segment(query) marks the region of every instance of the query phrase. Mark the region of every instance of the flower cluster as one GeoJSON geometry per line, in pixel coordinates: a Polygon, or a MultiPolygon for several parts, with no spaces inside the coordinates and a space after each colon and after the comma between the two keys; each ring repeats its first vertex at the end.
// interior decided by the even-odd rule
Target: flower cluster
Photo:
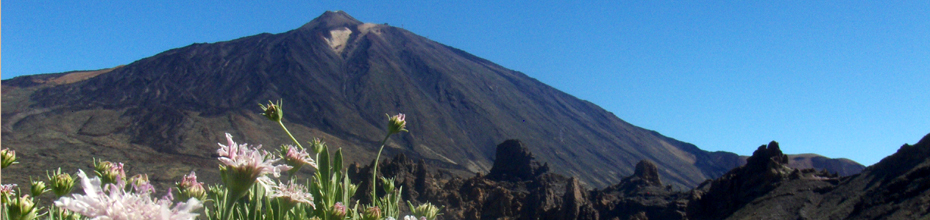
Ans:
{"type": "Polygon", "coordinates": [[[291,167],[287,165],[272,165],[280,159],[275,158],[266,151],[260,150],[261,145],[250,148],[247,144],[237,144],[232,138],[232,134],[226,133],[228,145],[219,144],[221,149],[216,150],[220,157],[217,159],[229,169],[232,169],[239,173],[250,176],[249,179],[255,180],[260,176],[268,174],[272,174],[276,177],[280,176],[280,172],[289,170],[291,167]]]}
{"type": "MultiPolygon", "coordinates": [[[[0,185],[0,217],[12,219],[108,219],[117,220],[140,219],[197,219],[205,201],[209,206],[203,209],[205,219],[276,219],[341,219],[364,220],[395,220],[401,218],[399,206],[403,187],[396,186],[394,178],[381,177],[385,195],[379,198],[375,192],[378,163],[372,169],[372,204],[351,204],[358,187],[350,181],[344,167],[342,149],[337,149],[332,155],[321,139],[311,139],[309,148],[304,148],[284,125],[281,101],[261,106],[265,117],[278,123],[296,145],[284,145],[275,154],[261,149],[261,145],[237,144],[230,133],[225,133],[226,143],[218,143],[217,152],[222,183],[205,187],[203,182],[198,182],[196,174],[193,170],[168,190],[165,196],[157,198],[153,195],[156,191],[147,174],[128,176],[123,163],[93,159],[95,177],[91,178],[81,169],[75,174],[62,173],[60,168],[56,171],[46,173],[48,181],[33,180],[30,189],[31,194],[25,194],[14,185],[0,185]],[[315,169],[315,174],[303,184],[298,183],[297,173],[304,164],[315,169]],[[39,197],[45,192],[54,192],[57,199],[53,201],[54,206],[41,207],[39,197]],[[76,181],[80,183],[84,194],[71,193],[76,181]],[[278,180],[280,173],[289,171],[288,179],[278,180]],[[180,202],[175,202],[173,193],[176,189],[180,202]]],[[[406,131],[406,119],[404,113],[392,116],[388,115],[388,131],[382,142],[375,161],[379,159],[385,144],[391,135],[406,131]]],[[[404,216],[403,220],[434,220],[441,209],[428,203],[416,207],[410,205],[412,215],[404,216]]],[[[17,163],[15,151],[3,148],[0,152],[0,169],[17,163]]]]}
{"type": "Polygon", "coordinates": [[[222,163],[221,170],[223,180],[229,192],[229,199],[234,200],[240,198],[252,187],[259,177],[270,174],[276,177],[280,177],[280,172],[289,170],[291,167],[287,165],[274,165],[274,163],[280,160],[276,158],[268,152],[260,149],[261,145],[250,147],[246,144],[237,144],[232,138],[232,134],[226,133],[228,145],[219,144],[220,149],[216,150],[220,157],[217,159],[222,163]]]}
{"type": "Polygon", "coordinates": [[[311,194],[307,192],[307,187],[303,185],[295,183],[291,180],[288,184],[280,183],[271,187],[269,191],[270,197],[280,199],[290,206],[294,206],[298,204],[298,203],[309,204],[310,206],[314,206],[313,202],[313,198],[311,194]]]}
{"type": "Polygon", "coordinates": [[[171,201],[166,199],[153,199],[150,194],[153,191],[146,191],[138,193],[128,192],[114,184],[103,184],[99,177],[90,178],[80,169],[77,174],[84,190],[85,195],[72,195],[72,197],[63,197],[54,202],[56,206],[82,215],[90,218],[101,219],[127,220],[138,219],[194,219],[198,214],[192,212],[202,207],[202,203],[193,197],[185,202],[180,202],[172,207],[171,201]]]}

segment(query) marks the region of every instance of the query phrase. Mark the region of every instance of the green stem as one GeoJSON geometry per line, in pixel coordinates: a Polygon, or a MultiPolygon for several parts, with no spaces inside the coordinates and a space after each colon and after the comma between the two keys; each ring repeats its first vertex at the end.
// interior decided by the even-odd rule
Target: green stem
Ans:
{"type": "Polygon", "coordinates": [[[225,199],[226,213],[224,213],[224,217],[221,219],[227,220],[231,220],[232,218],[233,208],[237,200],[238,200],[244,196],[248,193],[248,189],[251,188],[254,183],[254,182],[251,184],[243,190],[237,190],[236,194],[231,194],[229,189],[227,187],[226,197],[225,199]]]}
{"type": "Polygon", "coordinates": [[[285,126],[282,121],[278,121],[279,124],[291,139],[299,148],[300,149],[304,149],[301,145],[292,134],[288,130],[285,126]]]}
{"type": "Polygon", "coordinates": [[[225,211],[224,216],[222,219],[227,220],[231,220],[232,214],[232,209],[235,202],[235,200],[231,199],[227,191],[227,195],[225,203],[226,203],[225,206],[226,207],[224,211],[225,211]]]}
{"type": "Polygon", "coordinates": [[[372,206],[376,205],[377,198],[376,195],[376,180],[377,170],[381,154],[384,146],[391,134],[389,132],[386,136],[382,141],[378,153],[374,162],[373,172],[372,183],[372,206]]]}

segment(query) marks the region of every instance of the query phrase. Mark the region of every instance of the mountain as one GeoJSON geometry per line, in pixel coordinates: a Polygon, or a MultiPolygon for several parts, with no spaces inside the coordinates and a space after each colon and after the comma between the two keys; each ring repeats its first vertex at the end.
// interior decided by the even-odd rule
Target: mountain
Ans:
{"type": "Polygon", "coordinates": [[[278,126],[260,116],[257,104],[280,99],[284,100],[285,124],[303,142],[315,136],[345,151],[349,162],[370,163],[385,132],[386,114],[406,113],[409,132],[392,137],[385,150],[385,158],[402,153],[413,158],[423,159],[428,166],[460,174],[490,173],[496,144],[508,139],[521,139],[555,173],[578,177],[580,184],[602,188],[632,173],[640,160],[653,160],[664,183],[689,188],[707,179],[718,177],[739,164],[739,155],[725,152],[707,152],[692,145],[628,123],[594,104],[574,97],[542,83],[522,73],[508,69],[455,48],[438,43],[397,27],[360,22],[343,11],[325,13],[299,28],[279,34],[264,33],[223,42],[194,44],[162,53],[111,69],[16,77],[2,82],[2,144],[19,152],[22,164],[9,168],[8,179],[44,175],[45,170],[61,166],[64,170],[89,169],[93,158],[127,163],[131,173],[149,173],[154,182],[171,183],[193,169],[207,181],[217,179],[215,150],[227,131],[238,141],[265,145],[267,150],[291,142],[278,126]]]}

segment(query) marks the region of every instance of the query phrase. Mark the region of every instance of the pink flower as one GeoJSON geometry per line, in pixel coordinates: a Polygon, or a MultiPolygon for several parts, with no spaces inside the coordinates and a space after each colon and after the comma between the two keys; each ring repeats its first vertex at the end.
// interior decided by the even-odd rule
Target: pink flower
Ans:
{"type": "Polygon", "coordinates": [[[198,214],[191,212],[202,207],[202,203],[193,197],[185,202],[179,202],[172,208],[172,201],[165,199],[153,199],[150,194],[151,190],[140,193],[127,192],[114,184],[101,185],[100,177],[90,178],[80,169],[78,173],[85,195],[74,194],[70,197],[63,197],[54,202],[56,206],[63,208],[93,219],[112,219],[116,220],[147,219],[194,219],[198,214]]]}
{"type": "Polygon", "coordinates": [[[279,183],[276,185],[272,186],[269,192],[271,198],[278,198],[282,199],[286,202],[293,206],[299,203],[303,203],[308,204],[315,207],[313,203],[313,198],[311,194],[307,192],[307,187],[303,185],[295,183],[290,180],[288,184],[279,183]]]}
{"type": "Polygon", "coordinates": [[[303,165],[308,165],[317,170],[317,165],[313,159],[310,156],[306,149],[297,149],[297,147],[290,145],[285,146],[286,150],[286,155],[285,153],[284,158],[287,164],[294,167],[299,167],[303,165]]]}
{"type": "Polygon", "coordinates": [[[227,167],[234,170],[245,171],[249,171],[254,180],[259,176],[267,174],[272,174],[276,177],[280,176],[280,172],[289,170],[292,167],[285,165],[272,165],[279,160],[266,151],[260,150],[261,144],[250,149],[247,144],[238,145],[233,140],[231,134],[226,133],[228,145],[219,144],[220,148],[217,152],[220,156],[218,159],[227,167]]]}
{"type": "Polygon", "coordinates": [[[0,194],[16,195],[15,194],[14,187],[17,187],[17,184],[4,184],[0,185],[0,194]]]}
{"type": "Polygon", "coordinates": [[[233,141],[232,136],[228,133],[225,134],[229,145],[220,144],[220,149],[216,152],[221,156],[217,159],[222,163],[221,168],[221,177],[228,190],[227,197],[228,201],[233,201],[242,197],[257,180],[267,174],[272,174],[276,177],[280,176],[280,172],[289,170],[291,167],[287,165],[274,165],[274,163],[280,160],[273,155],[264,150],[260,150],[261,145],[250,148],[246,143],[240,145],[233,141]]]}

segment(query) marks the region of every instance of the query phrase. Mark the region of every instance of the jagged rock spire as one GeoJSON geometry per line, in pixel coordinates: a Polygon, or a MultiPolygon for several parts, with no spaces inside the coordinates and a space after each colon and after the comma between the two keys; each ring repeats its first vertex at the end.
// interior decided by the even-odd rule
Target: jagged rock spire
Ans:
{"type": "Polygon", "coordinates": [[[499,180],[514,181],[531,180],[537,176],[546,173],[549,169],[547,164],[540,165],[532,154],[519,140],[511,139],[502,143],[497,146],[496,157],[492,169],[487,177],[490,179],[499,180]]]}
{"type": "Polygon", "coordinates": [[[641,180],[648,185],[657,186],[661,186],[662,183],[659,177],[657,166],[649,160],[641,160],[636,166],[633,177],[637,177],[641,180]]]}

